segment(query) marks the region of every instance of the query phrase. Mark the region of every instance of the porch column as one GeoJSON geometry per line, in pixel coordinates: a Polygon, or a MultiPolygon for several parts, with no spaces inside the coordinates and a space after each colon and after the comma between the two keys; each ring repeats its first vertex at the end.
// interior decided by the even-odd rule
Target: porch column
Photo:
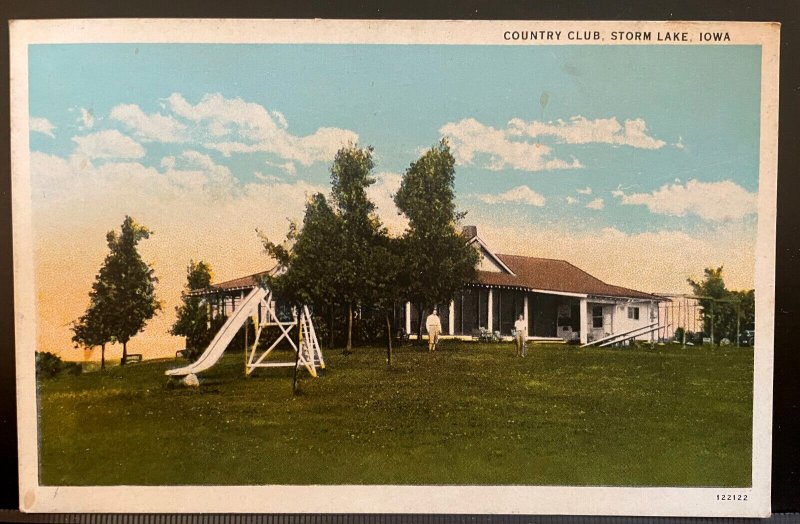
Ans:
{"type": "Polygon", "coordinates": [[[580,310],[580,343],[585,345],[588,341],[588,313],[587,315],[588,299],[586,298],[581,298],[580,301],[579,312],[580,310]]]}
{"type": "Polygon", "coordinates": [[[449,306],[449,316],[448,318],[449,322],[448,329],[449,327],[448,335],[454,335],[455,327],[455,318],[454,320],[455,306],[454,301],[451,300],[449,306]]]}
{"type": "MultiPolygon", "coordinates": [[[[524,295],[523,304],[523,316],[526,326],[529,325],[528,320],[529,308],[528,295],[527,291],[524,295]]],[[[528,333],[529,337],[532,334],[528,333]]]]}
{"type": "Polygon", "coordinates": [[[409,335],[411,331],[411,306],[410,302],[406,302],[405,307],[405,330],[407,335],[409,335]]]}
{"type": "MultiPolygon", "coordinates": [[[[657,311],[654,312],[653,305],[653,301],[650,301],[648,314],[650,318],[650,324],[654,324],[653,323],[656,319],[659,312],[657,311]]],[[[655,335],[652,330],[650,333],[650,341],[652,345],[655,341],[654,339],[655,335]]],[[[660,320],[657,326],[660,327],[660,320]]]]}
{"type": "Polygon", "coordinates": [[[487,306],[488,310],[487,315],[487,329],[491,332],[493,331],[492,326],[493,328],[493,289],[490,288],[488,292],[488,297],[487,306]]]}

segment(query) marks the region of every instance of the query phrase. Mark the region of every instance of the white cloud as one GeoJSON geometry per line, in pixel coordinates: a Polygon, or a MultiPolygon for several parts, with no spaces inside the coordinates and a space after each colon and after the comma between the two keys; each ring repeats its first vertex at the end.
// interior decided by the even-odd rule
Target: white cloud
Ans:
{"type": "Polygon", "coordinates": [[[192,150],[181,152],[180,159],[185,170],[188,168],[190,173],[198,175],[197,179],[202,179],[203,183],[207,184],[211,187],[220,188],[226,190],[234,188],[236,182],[229,168],[226,166],[218,164],[208,155],[192,150]]]}
{"type": "Polygon", "coordinates": [[[278,126],[285,129],[288,128],[288,124],[284,114],[282,112],[276,111],[272,111],[271,113],[274,118],[277,122],[278,126]]]}
{"type": "Polygon", "coordinates": [[[695,215],[706,220],[719,221],[740,219],[757,211],[757,193],[751,193],[732,181],[704,182],[693,179],[684,184],[667,184],[652,193],[625,194],[620,191],[618,195],[623,205],[645,205],[651,213],[675,216],[695,215]]]}
{"type": "Polygon", "coordinates": [[[545,197],[525,185],[521,185],[511,189],[503,193],[497,195],[493,194],[488,194],[476,195],[480,200],[489,204],[497,204],[510,203],[525,204],[538,207],[544,206],[546,201],[545,197]]]}
{"type": "Polygon", "coordinates": [[[81,122],[86,129],[90,129],[94,126],[95,120],[94,116],[91,110],[88,110],[84,108],[80,108],[80,112],[81,114],[78,121],[81,122]]]}
{"type": "Polygon", "coordinates": [[[601,198],[596,198],[591,201],[585,206],[587,209],[598,210],[602,210],[604,207],[604,200],[601,198]]]}
{"type": "Polygon", "coordinates": [[[122,104],[114,107],[111,112],[111,118],[122,123],[132,130],[136,136],[145,141],[153,141],[165,143],[176,143],[188,141],[187,126],[179,122],[171,116],[157,113],[147,114],[138,106],[134,104],[122,104]]]}
{"type": "Polygon", "coordinates": [[[571,196],[567,196],[566,199],[567,204],[572,205],[576,204],[578,201],[577,199],[571,196]]]}
{"type": "Polygon", "coordinates": [[[264,182],[272,183],[279,182],[283,179],[274,175],[268,175],[258,171],[253,172],[255,178],[264,182]]]}
{"type": "Polygon", "coordinates": [[[180,93],[173,93],[166,101],[166,107],[176,115],[202,126],[208,131],[203,146],[209,149],[216,150],[226,156],[238,153],[266,152],[275,154],[286,160],[296,162],[306,166],[318,161],[330,161],[341,147],[350,142],[357,143],[358,135],[352,131],[327,127],[318,128],[314,133],[306,136],[296,136],[287,132],[288,124],[284,115],[277,111],[270,111],[258,103],[246,102],[240,98],[228,99],[217,93],[206,95],[196,104],[190,104],[180,93]],[[217,140],[225,136],[227,140],[217,140]]]}
{"type": "Polygon", "coordinates": [[[368,198],[376,205],[376,212],[384,225],[391,232],[395,234],[400,234],[407,228],[408,222],[405,216],[400,213],[395,204],[393,199],[394,195],[399,190],[402,180],[402,175],[391,172],[382,172],[375,175],[376,182],[367,189],[368,198]]]}
{"type": "Polygon", "coordinates": [[[586,188],[577,190],[577,193],[583,195],[591,195],[592,193],[592,188],[587,186],[586,188]]]}
{"type": "Polygon", "coordinates": [[[30,131],[44,134],[52,138],[54,138],[53,130],[56,128],[47,118],[39,117],[31,117],[29,120],[30,131]]]}
{"type": "Polygon", "coordinates": [[[278,168],[290,175],[295,176],[297,171],[295,163],[291,161],[289,161],[282,163],[278,163],[266,161],[266,165],[278,168]]]}
{"type": "Polygon", "coordinates": [[[535,138],[546,136],[552,136],[564,143],[575,144],[601,143],[615,145],[624,145],[636,148],[653,149],[659,149],[667,143],[647,135],[647,127],[644,119],[628,119],[621,124],[615,117],[603,119],[589,120],[582,116],[573,116],[567,121],[561,120],[546,123],[535,121],[525,121],[518,118],[512,119],[509,123],[508,130],[509,136],[524,136],[535,138]]]}
{"type": "Polygon", "coordinates": [[[507,130],[500,130],[483,124],[471,117],[454,123],[448,123],[441,127],[440,133],[448,138],[456,161],[462,165],[472,165],[477,157],[488,156],[488,160],[481,162],[481,166],[494,171],[509,167],[519,170],[534,171],[582,168],[582,164],[574,158],[569,161],[553,157],[551,148],[546,145],[516,140],[512,140],[507,130]]]}
{"type": "Polygon", "coordinates": [[[77,144],[76,152],[90,159],[134,159],[143,157],[146,154],[144,148],[137,142],[116,130],[106,130],[83,136],[76,136],[71,139],[77,144]]]}

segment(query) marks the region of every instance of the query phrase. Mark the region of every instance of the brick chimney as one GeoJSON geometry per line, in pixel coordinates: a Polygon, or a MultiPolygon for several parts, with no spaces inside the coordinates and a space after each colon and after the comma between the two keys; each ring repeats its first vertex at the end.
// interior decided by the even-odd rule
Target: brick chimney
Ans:
{"type": "Polygon", "coordinates": [[[462,231],[462,236],[466,238],[467,239],[471,239],[477,236],[477,226],[471,225],[466,225],[468,226],[463,226],[462,231]]]}

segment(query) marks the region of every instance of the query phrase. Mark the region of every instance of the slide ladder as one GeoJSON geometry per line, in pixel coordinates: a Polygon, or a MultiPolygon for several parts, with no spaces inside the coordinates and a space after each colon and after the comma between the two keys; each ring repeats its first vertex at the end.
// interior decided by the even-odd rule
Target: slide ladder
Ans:
{"type": "Polygon", "coordinates": [[[312,365],[314,369],[319,368],[324,369],[325,365],[318,339],[314,327],[309,310],[307,306],[303,306],[300,319],[302,332],[302,342],[301,349],[303,358],[312,365]]]}
{"type": "Polygon", "coordinates": [[[317,370],[325,367],[320,346],[316,334],[308,307],[304,306],[299,310],[292,310],[292,321],[284,321],[279,318],[275,310],[271,294],[267,294],[263,310],[264,318],[259,320],[254,341],[249,346],[246,353],[245,372],[248,377],[257,368],[304,366],[312,377],[317,377],[317,370]],[[295,354],[291,361],[270,359],[281,342],[287,343],[295,354]],[[279,334],[265,350],[259,345],[259,340],[264,328],[277,327],[279,334]],[[299,334],[292,330],[299,329],[299,334]]]}
{"type": "Polygon", "coordinates": [[[166,374],[172,376],[184,376],[201,372],[207,370],[217,362],[239,330],[245,323],[250,315],[257,312],[259,304],[268,293],[264,288],[257,286],[252,290],[236,308],[217,333],[208,347],[196,361],[184,367],[167,370],[166,374]]]}

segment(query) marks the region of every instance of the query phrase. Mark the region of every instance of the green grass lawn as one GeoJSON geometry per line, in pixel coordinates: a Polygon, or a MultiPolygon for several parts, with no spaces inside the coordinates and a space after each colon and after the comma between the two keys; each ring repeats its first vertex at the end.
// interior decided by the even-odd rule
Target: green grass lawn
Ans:
{"type": "Polygon", "coordinates": [[[339,349],[326,352],[327,369],[319,380],[302,374],[300,395],[292,397],[292,368],[259,370],[247,380],[243,375],[243,354],[229,354],[203,376],[200,389],[169,388],[163,372],[178,361],[158,361],[42,381],[39,389],[41,460],[41,483],[49,485],[274,484],[491,484],[662,486],[749,486],[751,482],[751,450],[753,351],[749,348],[697,348],[582,349],[572,346],[532,346],[526,359],[515,358],[512,345],[445,342],[439,351],[430,355],[425,348],[406,346],[396,350],[391,370],[387,368],[384,349],[360,348],[345,358],[339,349]]]}

